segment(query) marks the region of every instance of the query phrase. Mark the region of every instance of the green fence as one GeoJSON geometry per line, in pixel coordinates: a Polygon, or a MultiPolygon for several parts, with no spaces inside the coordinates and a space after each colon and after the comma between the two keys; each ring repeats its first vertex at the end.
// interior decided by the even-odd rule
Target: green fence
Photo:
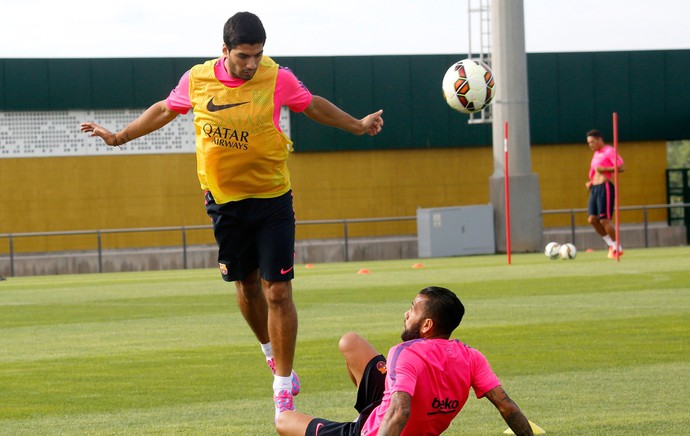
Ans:
{"type": "MultiPolygon", "coordinates": [[[[611,138],[611,112],[619,113],[620,141],[669,140],[690,138],[690,88],[684,85],[686,74],[690,69],[690,50],[664,50],[659,51],[527,54],[531,139],[534,144],[582,143],[584,133],[591,128],[598,128],[611,138]]],[[[302,115],[292,114],[291,125],[297,151],[364,150],[399,148],[466,147],[491,145],[491,125],[467,125],[467,116],[453,111],[442,100],[440,86],[446,68],[465,54],[441,55],[350,56],[328,57],[275,57],[280,64],[290,67],[313,93],[326,97],[347,111],[359,117],[383,107],[386,127],[379,136],[353,139],[349,134],[321,126],[302,115]]],[[[205,59],[193,58],[108,58],[102,59],[0,59],[0,111],[143,108],[166,97],[186,70],[205,59]]],[[[501,99],[499,82],[497,98],[501,99]]]]}

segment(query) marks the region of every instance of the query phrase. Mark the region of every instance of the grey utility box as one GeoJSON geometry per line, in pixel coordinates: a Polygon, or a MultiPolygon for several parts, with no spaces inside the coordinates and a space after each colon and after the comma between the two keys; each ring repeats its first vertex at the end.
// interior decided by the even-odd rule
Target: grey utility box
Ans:
{"type": "Polygon", "coordinates": [[[487,205],[417,209],[418,256],[423,258],[483,254],[495,254],[493,207],[489,204],[487,205]]]}

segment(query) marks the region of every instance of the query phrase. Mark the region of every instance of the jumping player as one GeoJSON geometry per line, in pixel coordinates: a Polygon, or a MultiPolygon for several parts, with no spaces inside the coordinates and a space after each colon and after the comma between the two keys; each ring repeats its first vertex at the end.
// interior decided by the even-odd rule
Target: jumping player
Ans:
{"type": "Polygon", "coordinates": [[[486,397],[498,410],[511,429],[518,435],[533,435],[529,422],[516,403],[512,401],[501,385],[486,359],[480,352],[449,336],[459,324],[464,314],[464,306],[452,291],[438,287],[428,287],[421,290],[405,313],[404,330],[401,336],[403,341],[390,349],[387,360],[365,339],[351,331],[340,338],[339,347],[345,359],[349,376],[358,389],[355,408],[360,414],[354,422],[334,422],[293,411],[280,413],[276,422],[280,435],[335,436],[370,436],[378,434],[393,435],[439,435],[447,428],[466,403],[471,387],[478,398],[486,397]]]}
{"type": "Polygon", "coordinates": [[[264,54],[265,31],[260,18],[250,12],[239,12],[231,17],[224,25],[222,56],[195,66],[185,73],[167,99],[157,102],[121,131],[112,132],[92,122],[81,123],[81,130],[101,138],[109,146],[119,146],[159,129],[179,115],[193,110],[196,135],[197,171],[208,214],[212,219],[216,241],[219,247],[218,262],[223,281],[235,282],[239,308],[259,342],[274,376],[273,388],[276,414],[284,410],[294,410],[293,396],[300,391],[299,380],[292,369],[297,332],[297,313],[292,297],[295,231],[295,220],[290,179],[286,162],[293,143],[279,128],[280,106],[286,106],[295,112],[302,112],[315,121],[359,135],[380,133],[383,125],[382,109],[357,120],[324,98],[310,93],[289,69],[281,67],[264,54]]]}
{"type": "Polygon", "coordinates": [[[611,146],[604,143],[602,132],[595,130],[590,130],[587,134],[587,142],[590,148],[594,152],[591,161],[589,176],[586,186],[590,193],[588,209],[588,221],[609,247],[608,258],[616,258],[616,246],[620,250],[618,256],[622,255],[623,251],[620,243],[616,244],[615,228],[612,222],[615,198],[615,191],[612,179],[617,164],[619,172],[623,172],[625,168],[623,159],[616,155],[615,149],[611,146]]]}

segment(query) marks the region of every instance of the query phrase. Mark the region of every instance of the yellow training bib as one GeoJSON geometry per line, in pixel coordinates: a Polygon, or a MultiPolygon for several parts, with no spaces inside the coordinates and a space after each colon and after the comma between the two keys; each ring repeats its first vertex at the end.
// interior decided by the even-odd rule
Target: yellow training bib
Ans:
{"type": "Polygon", "coordinates": [[[280,196],[290,190],[290,176],[286,161],[292,149],[292,141],[277,129],[273,120],[274,106],[274,95],[278,70],[278,64],[268,57],[264,56],[254,77],[236,88],[227,87],[215,77],[214,66],[218,60],[210,60],[191,69],[189,90],[191,102],[195,116],[196,148],[198,176],[202,189],[209,190],[218,204],[249,198],[271,198],[280,196]]]}

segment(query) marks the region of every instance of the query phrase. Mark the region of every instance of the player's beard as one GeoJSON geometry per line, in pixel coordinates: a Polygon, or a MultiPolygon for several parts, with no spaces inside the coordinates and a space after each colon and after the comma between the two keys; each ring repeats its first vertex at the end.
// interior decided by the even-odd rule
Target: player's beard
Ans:
{"type": "Polygon", "coordinates": [[[422,322],[421,320],[415,325],[414,325],[409,328],[405,328],[401,335],[401,339],[404,341],[407,341],[420,338],[421,336],[421,330],[422,322]]]}
{"type": "Polygon", "coordinates": [[[241,70],[240,73],[240,78],[246,81],[250,80],[253,78],[257,71],[256,69],[252,70],[241,70]]]}

